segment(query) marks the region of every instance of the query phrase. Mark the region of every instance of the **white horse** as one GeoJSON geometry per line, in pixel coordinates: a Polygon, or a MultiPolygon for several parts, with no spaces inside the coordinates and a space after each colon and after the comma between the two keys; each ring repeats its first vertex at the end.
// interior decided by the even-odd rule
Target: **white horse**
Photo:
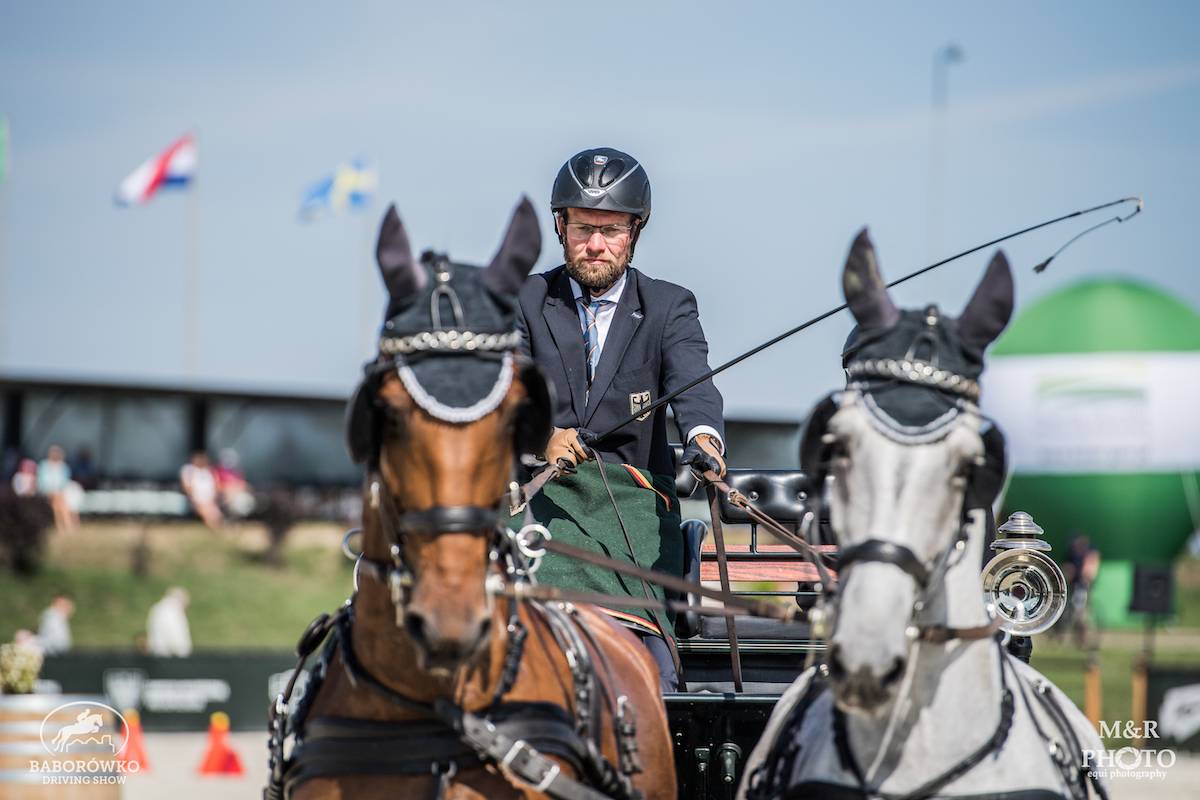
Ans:
{"type": "Polygon", "coordinates": [[[933,305],[921,311],[899,311],[890,300],[865,230],[853,244],[843,275],[845,296],[859,325],[843,356],[850,383],[815,412],[805,436],[807,471],[826,472],[824,497],[842,550],[836,598],[825,605],[833,628],[825,663],[803,673],[778,702],[766,730],[747,763],[739,798],[907,798],[939,797],[1036,799],[1107,797],[1103,784],[1088,775],[1089,757],[1103,747],[1094,729],[1066,696],[1031,667],[1008,654],[995,637],[996,627],[983,595],[980,571],[986,535],[986,513],[1003,473],[1003,440],[975,406],[984,350],[1006,325],[1014,306],[1012,276],[1003,254],[998,252],[960,318],[944,318],[933,305]]]}

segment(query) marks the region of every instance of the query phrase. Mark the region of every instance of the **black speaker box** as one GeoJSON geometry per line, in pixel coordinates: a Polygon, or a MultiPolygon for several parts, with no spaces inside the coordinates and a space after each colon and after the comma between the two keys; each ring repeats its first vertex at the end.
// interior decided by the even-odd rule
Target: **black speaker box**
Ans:
{"type": "Polygon", "coordinates": [[[1136,564],[1133,579],[1133,591],[1128,611],[1145,613],[1158,616],[1169,616],[1173,610],[1173,573],[1170,565],[1148,564],[1136,564]]]}

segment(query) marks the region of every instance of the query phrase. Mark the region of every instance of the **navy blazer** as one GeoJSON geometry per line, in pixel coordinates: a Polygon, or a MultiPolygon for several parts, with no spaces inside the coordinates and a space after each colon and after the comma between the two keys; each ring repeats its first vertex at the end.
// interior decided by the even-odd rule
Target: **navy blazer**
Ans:
{"type": "MultiPolygon", "coordinates": [[[[682,286],[648,277],[629,266],[626,285],[614,313],[589,396],[587,388],[584,346],[579,313],[564,264],[556,268],[530,277],[520,293],[517,325],[523,334],[525,351],[541,369],[555,390],[554,425],[561,428],[584,428],[598,434],[627,418],[631,413],[708,371],[708,346],[700,323],[695,296],[682,286]]],[[[675,475],[674,454],[668,446],[665,408],[660,408],[646,419],[633,422],[595,446],[609,463],[615,460],[667,476],[675,475]]],[[[681,442],[688,431],[701,424],[715,428],[724,442],[723,399],[711,380],[707,380],[670,402],[681,442]]]]}

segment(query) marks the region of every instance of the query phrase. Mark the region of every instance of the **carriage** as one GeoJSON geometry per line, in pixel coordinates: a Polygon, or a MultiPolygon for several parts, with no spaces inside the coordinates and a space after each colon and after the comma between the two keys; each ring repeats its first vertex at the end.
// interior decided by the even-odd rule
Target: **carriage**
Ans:
{"type": "MultiPolygon", "coordinates": [[[[302,711],[289,710],[290,684],[272,709],[270,798],[382,797],[419,791],[440,798],[544,795],[565,800],[687,798],[874,796],[901,788],[904,797],[932,797],[948,786],[968,795],[1029,787],[1033,796],[1086,798],[1092,782],[1083,754],[1100,742],[1064,695],[995,642],[997,630],[1050,596],[1024,589],[1038,573],[1023,520],[995,576],[995,611],[982,601],[980,577],[989,508],[1004,478],[1003,438],[976,405],[984,349],[1004,329],[1013,308],[1013,283],[1007,260],[997,252],[963,314],[946,325],[936,306],[900,312],[890,301],[865,229],[852,246],[843,277],[849,306],[865,333],[846,346],[847,389],[827,395],[810,417],[801,444],[801,469],[704,472],[710,519],[682,522],[685,580],[551,540],[528,504],[565,465],[552,466],[523,486],[511,479],[519,456],[545,452],[553,409],[545,379],[520,350],[511,301],[536,259],[541,240],[531,205],[522,201],[496,258],[485,269],[461,266],[431,252],[415,260],[394,208],[386,216],[376,255],[391,300],[378,354],[348,406],[347,437],[352,456],[365,465],[363,536],[352,599],[334,615],[318,618],[300,641],[301,659],[325,645],[315,686],[302,711]],[[637,607],[673,610],[686,691],[659,695],[657,669],[631,633],[605,619],[595,605],[636,606],[642,599],[539,584],[532,576],[548,551],[685,592],[637,607]],[[746,541],[725,542],[724,525],[746,526],[746,541]],[[938,721],[958,718],[972,728],[966,736],[938,721]],[[724,609],[704,609],[701,598],[721,599],[724,609]],[[827,545],[834,527],[842,534],[840,550],[827,545]],[[504,509],[525,515],[515,530],[504,509]],[[844,573],[836,592],[830,566],[844,573]],[[892,721],[905,732],[890,744],[892,721]],[[289,757],[283,740],[297,736],[289,757]]],[[[633,545],[597,453],[599,475],[632,557],[633,545]]],[[[699,487],[689,467],[676,474],[676,495],[689,498],[699,487]]]]}

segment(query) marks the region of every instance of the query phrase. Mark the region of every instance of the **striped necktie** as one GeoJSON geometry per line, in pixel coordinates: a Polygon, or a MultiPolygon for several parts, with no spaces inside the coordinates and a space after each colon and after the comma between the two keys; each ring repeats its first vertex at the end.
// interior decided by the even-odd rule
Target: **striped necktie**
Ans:
{"type": "Polygon", "coordinates": [[[603,307],[612,304],[610,300],[593,299],[589,303],[582,296],[577,299],[582,311],[581,323],[583,327],[583,334],[585,349],[585,358],[587,366],[587,381],[589,389],[593,381],[600,354],[597,315],[603,307]]]}

